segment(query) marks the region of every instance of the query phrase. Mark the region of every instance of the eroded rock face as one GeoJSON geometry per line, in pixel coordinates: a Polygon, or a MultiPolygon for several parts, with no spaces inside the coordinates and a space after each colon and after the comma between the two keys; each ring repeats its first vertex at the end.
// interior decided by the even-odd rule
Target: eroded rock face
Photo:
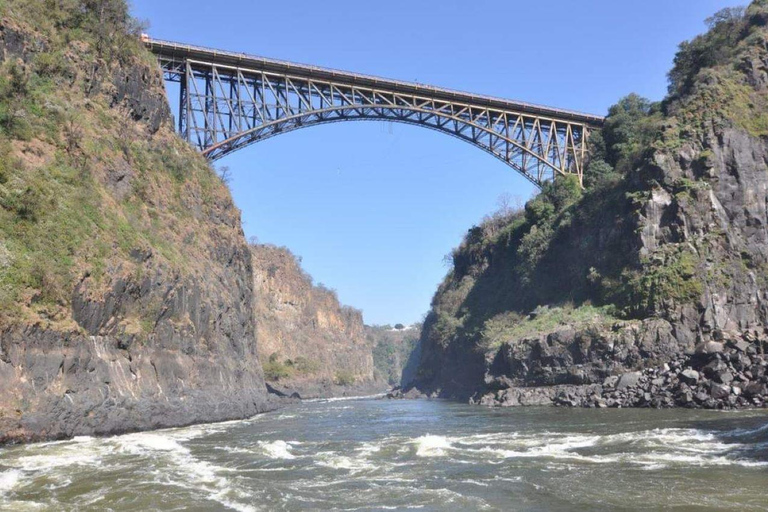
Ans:
{"type": "Polygon", "coordinates": [[[3,416],[0,420],[0,443],[64,438],[80,435],[102,435],[247,417],[271,408],[260,373],[252,368],[247,354],[242,358],[226,350],[196,350],[186,354],[170,339],[161,346],[120,346],[119,337],[64,337],[59,333],[31,328],[2,334],[2,359],[0,366],[3,416]]]}
{"type": "Polygon", "coordinates": [[[734,128],[713,128],[699,150],[686,145],[674,157],[660,152],[648,168],[640,169],[634,179],[644,184],[653,175],[653,182],[635,220],[636,229],[623,231],[637,237],[629,246],[636,248],[638,260],[660,258],[664,265],[670,248],[682,247],[694,255],[695,273],[687,278],[701,282],[700,293],[686,302],[673,301],[659,305],[654,317],[639,321],[618,322],[610,329],[598,327],[582,330],[567,327],[533,338],[509,340],[488,361],[484,379],[486,388],[504,391],[479,391],[477,402],[498,405],[515,405],[519,400],[506,398],[546,386],[566,386],[561,393],[536,391],[535,396],[550,396],[554,404],[593,406],[675,406],[721,408],[752,406],[764,404],[763,357],[759,347],[768,338],[766,308],[766,281],[764,277],[768,255],[768,212],[768,156],[764,142],[734,128]],[[680,192],[680,182],[695,184],[680,192]],[[755,372],[745,369],[755,365],[755,372]]]}
{"type": "Polygon", "coordinates": [[[76,288],[72,302],[72,316],[80,328],[68,332],[34,325],[8,327],[0,333],[0,442],[35,440],[130,431],[246,417],[274,407],[268,400],[257,353],[251,304],[252,298],[250,256],[244,242],[227,247],[225,240],[209,263],[217,275],[184,278],[154,264],[151,254],[141,256],[146,278],[140,281],[116,275],[106,296],[92,297],[87,279],[76,288]]]}
{"type": "Polygon", "coordinates": [[[303,398],[368,394],[383,391],[387,387],[385,382],[377,382],[374,376],[372,345],[366,337],[361,311],[341,305],[334,291],[313,284],[311,278],[303,271],[297,258],[285,248],[257,244],[250,247],[253,269],[254,296],[253,311],[259,342],[259,358],[268,369],[267,377],[272,387],[288,395],[296,392],[303,398]]]}
{"type": "MultiPolygon", "coordinates": [[[[672,302],[661,305],[654,318],[615,324],[612,329],[596,328],[579,331],[568,327],[530,339],[509,340],[489,361],[484,382],[490,388],[524,389],[530,387],[571,385],[567,393],[553,396],[552,402],[561,405],[608,406],[676,406],[718,408],[754,406],[764,404],[762,369],[765,362],[759,345],[767,340],[766,282],[763,276],[768,258],[768,238],[766,234],[768,194],[768,159],[764,142],[734,128],[712,129],[702,149],[682,148],[675,159],[660,153],[649,169],[641,169],[635,179],[644,180],[651,174],[657,182],[638,211],[635,246],[640,258],[653,258],[673,247],[682,247],[696,255],[696,274],[689,278],[701,280],[700,295],[685,303],[672,302]],[[682,179],[697,184],[680,193],[679,184],[682,179]],[[574,391],[601,383],[599,392],[574,391]],[[745,369],[755,365],[755,373],[745,369]]],[[[509,401],[497,396],[485,401],[500,406],[509,401]]]]}
{"type": "Polygon", "coordinates": [[[602,384],[538,386],[516,385],[510,381],[501,389],[479,393],[472,398],[471,402],[489,406],[502,407],[537,404],[577,407],[674,407],[724,409],[766,406],[768,386],[768,364],[762,354],[759,344],[751,343],[744,349],[743,340],[729,339],[721,351],[712,353],[701,352],[675,356],[661,366],[646,367],[642,370],[607,377],[602,384]]]}
{"type": "Polygon", "coordinates": [[[672,245],[683,246],[696,254],[702,290],[699,300],[683,304],[670,304],[660,313],[674,323],[678,331],[687,331],[700,340],[710,340],[716,331],[763,330],[766,323],[766,287],[762,277],[768,257],[768,241],[766,203],[768,192],[767,153],[765,143],[736,128],[712,127],[699,150],[686,145],[674,157],[661,153],[655,159],[651,169],[640,169],[638,179],[653,175],[661,179],[660,185],[653,189],[639,219],[639,250],[641,254],[651,256],[672,245]],[[680,191],[680,182],[693,184],[687,189],[680,191]],[[677,193],[670,199],[670,190],[677,193]]]}
{"type": "Polygon", "coordinates": [[[165,95],[160,93],[163,89],[162,78],[153,70],[149,70],[143,66],[135,66],[128,68],[119,68],[115,70],[113,78],[114,89],[113,106],[125,106],[134,120],[142,122],[146,124],[150,133],[157,133],[162,123],[168,121],[171,117],[169,104],[165,95]]]}

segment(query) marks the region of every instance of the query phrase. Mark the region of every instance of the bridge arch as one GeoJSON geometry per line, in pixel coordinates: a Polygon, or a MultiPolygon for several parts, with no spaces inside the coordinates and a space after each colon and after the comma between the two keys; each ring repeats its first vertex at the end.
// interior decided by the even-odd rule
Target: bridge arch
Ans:
{"type": "Polygon", "coordinates": [[[489,153],[511,167],[538,186],[558,175],[575,174],[582,182],[589,130],[602,125],[602,118],[596,116],[393,80],[154,40],[146,38],[145,43],[158,57],[166,80],[180,83],[178,131],[210,160],[216,160],[234,151],[279,134],[314,125],[351,120],[375,120],[400,122],[429,128],[461,139],[489,153]]]}
{"type": "Polygon", "coordinates": [[[428,128],[452,136],[479,148],[507,164],[538,186],[547,179],[547,174],[551,177],[560,170],[548,162],[543,160],[533,151],[512,139],[498,137],[505,148],[501,151],[498,146],[487,142],[495,134],[486,127],[475,127],[450,115],[436,114],[431,118],[434,122],[421,118],[432,113],[422,109],[415,109],[378,107],[366,108],[359,106],[345,106],[301,113],[275,120],[236,134],[203,150],[204,155],[214,161],[228,154],[279,134],[286,133],[307,127],[344,121],[387,121],[403,123],[428,128]],[[508,144],[521,154],[520,163],[508,157],[508,144]],[[471,128],[484,132],[482,137],[475,136],[471,128]]]}

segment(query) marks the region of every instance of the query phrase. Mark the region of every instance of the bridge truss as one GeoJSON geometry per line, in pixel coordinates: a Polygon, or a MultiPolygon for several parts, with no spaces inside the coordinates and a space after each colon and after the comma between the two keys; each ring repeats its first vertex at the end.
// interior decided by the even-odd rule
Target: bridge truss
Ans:
{"type": "Polygon", "coordinates": [[[178,132],[212,161],[241,148],[281,133],[312,125],[350,120],[377,120],[401,122],[427,127],[464,140],[500,159],[538,186],[558,175],[576,174],[581,184],[587,153],[587,140],[590,129],[602,126],[602,117],[410,83],[156,40],[144,36],[145,45],[157,56],[167,81],[179,83],[178,132]]]}

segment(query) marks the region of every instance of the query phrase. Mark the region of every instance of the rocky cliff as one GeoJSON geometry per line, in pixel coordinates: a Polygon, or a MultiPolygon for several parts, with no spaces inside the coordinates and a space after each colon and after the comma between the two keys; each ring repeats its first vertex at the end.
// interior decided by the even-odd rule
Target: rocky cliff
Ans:
{"type": "Polygon", "coordinates": [[[423,350],[415,385],[426,392],[502,405],[555,402],[569,405],[731,407],[762,405],[767,401],[765,360],[767,268],[768,136],[768,2],[759,0],[745,10],[727,9],[708,19],[710,31],[681,46],[670,75],[670,96],[655,105],[632,94],[611,109],[602,133],[594,133],[585,191],[565,177],[547,187],[520,212],[502,211],[471,230],[453,256],[453,268],[435,295],[422,338],[423,350]]]}
{"type": "Polygon", "coordinates": [[[119,432],[244,417],[266,409],[268,402],[257,351],[252,300],[253,288],[251,255],[242,233],[239,216],[227,189],[201,157],[174,134],[159,68],[138,42],[138,32],[123,0],[23,1],[0,2],[0,299],[0,441],[34,440],[119,432]]]}
{"type": "Polygon", "coordinates": [[[343,394],[383,391],[387,384],[374,379],[372,345],[366,338],[361,311],[340,304],[335,292],[321,285],[313,284],[312,279],[301,267],[298,259],[288,249],[270,245],[256,244],[250,246],[253,270],[254,296],[253,310],[259,342],[258,351],[269,385],[285,394],[299,393],[303,398],[322,397],[343,394]]]}

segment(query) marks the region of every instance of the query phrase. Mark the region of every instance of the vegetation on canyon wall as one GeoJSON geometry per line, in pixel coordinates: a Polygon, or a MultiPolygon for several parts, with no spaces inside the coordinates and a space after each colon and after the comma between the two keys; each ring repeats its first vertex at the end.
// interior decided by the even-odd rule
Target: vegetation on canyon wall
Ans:
{"type": "MultiPolygon", "coordinates": [[[[0,270],[0,321],[40,321],[58,323],[65,329],[76,329],[69,312],[75,286],[86,279],[94,297],[104,292],[105,275],[119,268],[121,274],[139,279],[145,270],[136,253],[148,251],[170,271],[179,274],[203,273],[198,258],[217,236],[231,237],[230,226],[212,230],[202,228],[208,216],[230,216],[229,224],[238,222],[228,193],[205,162],[173,134],[171,127],[164,125],[169,113],[151,55],[145,52],[138,39],[139,26],[129,15],[125,2],[117,0],[11,1],[0,2],[6,49],[0,72],[0,270]],[[140,97],[131,97],[143,78],[153,81],[154,90],[140,92],[140,97]]],[[[146,338],[151,332],[156,311],[134,311],[123,327],[146,338]]],[[[150,310],[160,305],[147,303],[140,307],[150,310]]]]}
{"type": "Polygon", "coordinates": [[[404,370],[408,363],[409,358],[417,346],[421,331],[421,324],[415,324],[408,326],[397,324],[393,327],[389,325],[380,325],[366,326],[366,336],[373,349],[373,360],[377,379],[392,386],[400,385],[404,370]]]}

